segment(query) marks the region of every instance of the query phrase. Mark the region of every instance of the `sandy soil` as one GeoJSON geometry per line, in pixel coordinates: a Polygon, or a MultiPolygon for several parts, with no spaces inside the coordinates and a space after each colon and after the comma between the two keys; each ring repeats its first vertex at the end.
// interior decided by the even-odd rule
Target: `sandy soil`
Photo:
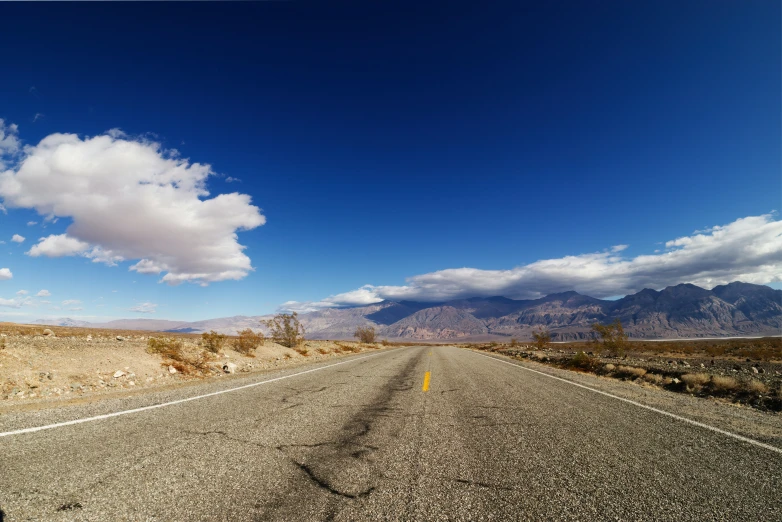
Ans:
{"type": "MultiPolygon", "coordinates": [[[[303,347],[308,353],[303,355],[292,349],[267,341],[255,351],[255,357],[244,356],[232,349],[230,337],[222,350],[209,365],[209,369],[200,375],[186,375],[169,367],[160,355],[147,353],[146,349],[149,338],[171,335],[145,332],[124,332],[104,330],[60,329],[48,327],[55,335],[44,335],[45,327],[9,327],[6,323],[0,330],[0,404],[46,401],[130,391],[219,377],[232,373],[256,372],[335,357],[345,354],[377,349],[381,346],[342,341],[307,341],[303,347]]],[[[202,351],[200,336],[177,336],[191,353],[202,351]]]]}

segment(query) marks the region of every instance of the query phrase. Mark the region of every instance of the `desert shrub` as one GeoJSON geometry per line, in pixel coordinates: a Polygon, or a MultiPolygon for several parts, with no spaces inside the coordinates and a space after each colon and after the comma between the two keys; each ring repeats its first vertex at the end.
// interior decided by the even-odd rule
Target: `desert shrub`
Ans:
{"type": "Polygon", "coordinates": [[[239,332],[238,333],[238,337],[234,340],[233,345],[234,350],[244,355],[254,357],[253,351],[264,342],[264,337],[262,333],[255,333],[252,329],[248,328],[239,332]]]}
{"type": "Polygon", "coordinates": [[[601,365],[598,359],[590,356],[581,350],[571,358],[566,361],[566,366],[573,369],[579,369],[585,371],[594,371],[601,365]]]}
{"type": "Polygon", "coordinates": [[[146,351],[152,354],[160,354],[163,358],[162,366],[172,366],[179,372],[186,375],[198,374],[208,370],[208,364],[214,360],[214,354],[206,350],[201,350],[198,354],[192,355],[187,353],[181,340],[165,338],[161,338],[151,337],[148,341],[146,351]]]}
{"type": "Polygon", "coordinates": [[[176,360],[182,357],[183,351],[183,344],[181,340],[156,337],[150,337],[147,343],[146,351],[151,354],[158,354],[176,360]]]}
{"type": "Polygon", "coordinates": [[[365,343],[374,343],[375,341],[376,333],[374,327],[368,326],[363,327],[358,327],[354,333],[354,337],[356,337],[360,342],[365,343]]]}
{"type": "Polygon", "coordinates": [[[728,376],[713,376],[711,380],[711,384],[714,389],[720,391],[731,391],[736,390],[739,386],[739,382],[735,378],[728,376]]]}
{"type": "Polygon", "coordinates": [[[515,348],[519,346],[517,339],[512,337],[510,341],[510,346],[511,348],[515,348]]]}
{"type": "Polygon", "coordinates": [[[708,374],[704,373],[689,373],[681,376],[681,380],[690,388],[698,388],[705,385],[709,382],[711,378],[708,374]]]}
{"type": "Polygon", "coordinates": [[[277,314],[271,319],[261,322],[269,329],[269,335],[276,343],[289,348],[297,348],[304,340],[304,327],[300,324],[297,313],[294,312],[290,314],[277,314]]]}
{"type": "Polygon", "coordinates": [[[357,353],[361,351],[360,347],[350,344],[335,343],[339,350],[343,352],[346,352],[357,353]]]}
{"type": "Polygon", "coordinates": [[[534,341],[534,343],[539,350],[543,350],[548,346],[551,341],[551,335],[549,331],[545,329],[542,329],[532,333],[534,341]]]}
{"type": "Polygon", "coordinates": [[[754,394],[767,394],[769,390],[767,386],[762,382],[756,379],[752,379],[747,383],[746,388],[747,391],[754,394]]]}
{"type": "Polygon", "coordinates": [[[316,351],[321,354],[324,355],[331,353],[326,349],[322,347],[319,347],[316,351]]]}
{"type": "Polygon", "coordinates": [[[208,333],[202,333],[202,344],[206,350],[215,354],[220,352],[225,344],[226,336],[218,333],[213,330],[208,333]]]}
{"type": "Polygon", "coordinates": [[[604,371],[608,373],[613,372],[616,368],[617,367],[613,364],[609,363],[603,366],[604,371]]]}
{"type": "Polygon", "coordinates": [[[616,368],[616,372],[618,376],[628,378],[640,378],[644,376],[647,372],[644,368],[633,367],[629,366],[623,366],[621,365],[616,368]]]}
{"type": "Polygon", "coordinates": [[[628,343],[628,336],[624,331],[620,320],[618,319],[613,323],[604,325],[599,323],[594,323],[591,328],[602,340],[603,347],[620,356],[624,356],[628,343]]]}
{"type": "Polygon", "coordinates": [[[388,340],[384,339],[381,342],[382,345],[385,346],[390,346],[391,344],[388,340]]]}
{"type": "Polygon", "coordinates": [[[642,377],[648,382],[657,385],[659,385],[663,383],[664,379],[662,375],[651,373],[647,373],[642,377]]]}

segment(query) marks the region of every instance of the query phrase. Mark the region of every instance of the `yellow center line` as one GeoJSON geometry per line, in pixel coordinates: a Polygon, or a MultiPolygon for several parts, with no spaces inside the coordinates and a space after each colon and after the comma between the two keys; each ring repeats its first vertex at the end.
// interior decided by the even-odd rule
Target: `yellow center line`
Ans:
{"type": "Polygon", "coordinates": [[[427,392],[429,388],[431,371],[430,373],[428,370],[425,374],[423,384],[422,390],[423,392],[427,392]]]}

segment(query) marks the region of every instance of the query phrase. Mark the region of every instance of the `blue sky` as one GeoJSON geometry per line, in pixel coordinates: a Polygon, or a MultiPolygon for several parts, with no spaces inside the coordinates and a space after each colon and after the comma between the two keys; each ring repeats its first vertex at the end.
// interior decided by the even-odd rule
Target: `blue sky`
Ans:
{"type": "MultiPolygon", "coordinates": [[[[778,211],[782,196],[780,173],[780,5],[775,2],[603,2],[593,5],[452,2],[425,5],[262,3],[2,4],[0,43],[8,51],[0,68],[0,117],[16,148],[6,150],[7,181],[45,152],[38,142],[53,135],[68,134],[87,152],[89,139],[103,136],[108,147],[126,142],[169,163],[175,148],[181,161],[211,165],[199,201],[233,193],[251,197],[227,205],[207,233],[184,224],[165,235],[159,231],[171,224],[143,205],[122,207],[116,184],[103,195],[117,214],[89,213],[76,217],[34,182],[0,190],[8,214],[0,214],[0,264],[14,275],[0,283],[0,318],[21,320],[47,316],[201,318],[268,313],[293,300],[303,310],[396,297],[428,299],[495,292],[522,298],[570,286],[602,297],[678,282],[714,284],[736,277],[776,285],[782,270],[778,211]],[[223,238],[236,252],[224,263],[242,274],[205,282],[193,276],[221,263],[188,265],[207,251],[206,236],[223,238]],[[42,237],[65,236],[82,247],[54,251],[48,243],[38,256],[26,255],[42,237]],[[120,224],[137,222],[150,239],[124,248],[120,224]],[[123,258],[112,266],[95,260],[94,248],[110,245],[123,258]],[[181,257],[162,264],[160,253],[174,238],[183,241],[181,257]],[[172,285],[159,281],[177,265],[193,282],[172,285]],[[128,270],[142,258],[169,269],[151,274],[128,270]],[[565,269],[529,264],[576,257],[565,269]],[[665,253],[675,254],[678,270],[664,271],[665,253]],[[664,245],[681,237],[700,237],[707,239],[664,245]],[[61,209],[46,223],[46,205],[61,209]],[[233,241],[233,209],[240,216],[233,241]],[[52,296],[31,299],[42,288],[52,296]],[[725,234],[711,229],[734,224],[725,234]],[[703,264],[719,256],[720,267],[703,264]],[[241,268],[244,254],[253,268],[241,268]],[[476,271],[439,272],[467,267],[476,271]]],[[[133,182],[133,160],[112,164],[103,153],[99,160],[80,153],[74,167],[106,165],[93,175],[116,181],[118,168],[133,182]]],[[[90,196],[106,184],[95,181],[90,196]]]]}

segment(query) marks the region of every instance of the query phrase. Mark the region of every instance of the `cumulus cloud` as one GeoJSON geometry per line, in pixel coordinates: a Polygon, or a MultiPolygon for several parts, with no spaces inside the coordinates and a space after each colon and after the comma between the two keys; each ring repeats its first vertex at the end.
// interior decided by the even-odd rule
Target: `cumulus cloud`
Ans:
{"type": "Polygon", "coordinates": [[[166,151],[159,144],[143,139],[131,139],[119,130],[90,138],[83,138],[73,134],[51,134],[35,146],[25,146],[11,168],[0,174],[0,194],[6,207],[34,209],[51,223],[61,216],[73,220],[65,233],[42,238],[27,252],[31,256],[61,257],[77,255],[111,265],[124,261],[135,261],[129,269],[140,273],[161,275],[161,280],[171,284],[186,282],[205,284],[218,281],[243,279],[253,268],[236,232],[253,229],[266,223],[258,207],[252,205],[250,196],[236,192],[211,197],[206,188],[207,178],[214,174],[210,166],[179,158],[175,151],[166,151]]]}
{"type": "Polygon", "coordinates": [[[22,296],[11,299],[0,298],[0,307],[17,308],[21,308],[22,306],[26,306],[33,305],[34,301],[29,297],[23,297],[22,296]]]}
{"type": "Polygon", "coordinates": [[[11,239],[12,242],[20,243],[24,242],[26,238],[18,234],[14,234],[11,239]]]}
{"type": "Polygon", "coordinates": [[[47,297],[51,296],[51,294],[48,290],[44,289],[43,289],[34,295],[36,295],[36,297],[47,297]]]}
{"type": "Polygon", "coordinates": [[[13,274],[9,268],[0,268],[0,280],[8,280],[13,278],[13,274]]]}
{"type": "Polygon", "coordinates": [[[27,224],[27,226],[33,226],[37,224],[37,221],[28,221],[27,224]]]}
{"type": "Polygon", "coordinates": [[[23,296],[28,294],[30,293],[26,290],[20,290],[16,292],[17,297],[18,296],[23,296]]]}
{"type": "Polygon", "coordinates": [[[441,301],[468,297],[500,295],[518,299],[533,299],[553,293],[572,290],[598,298],[634,293],[644,288],[658,289],[681,283],[689,283],[708,288],[738,280],[749,283],[764,284],[782,281],[782,222],[768,214],[742,218],[723,226],[718,226],[665,242],[666,250],[657,254],[626,258],[621,256],[622,248],[613,247],[605,251],[544,260],[506,270],[485,270],[473,268],[448,269],[412,277],[402,286],[365,286],[357,290],[335,295],[317,302],[286,302],[280,308],[284,310],[309,311],[327,308],[363,305],[389,300],[441,301]]]}
{"type": "Polygon", "coordinates": [[[151,313],[155,313],[156,311],[157,304],[152,303],[148,302],[143,302],[145,303],[140,303],[132,307],[128,310],[138,313],[144,313],[146,314],[151,313]]]}
{"type": "Polygon", "coordinates": [[[7,163],[12,161],[19,152],[21,148],[21,143],[18,137],[18,127],[14,124],[6,124],[4,120],[0,118],[0,169],[4,168],[7,163]]]}
{"type": "Polygon", "coordinates": [[[73,305],[78,305],[83,303],[79,300],[69,299],[71,300],[65,300],[60,303],[64,306],[73,305]]]}

